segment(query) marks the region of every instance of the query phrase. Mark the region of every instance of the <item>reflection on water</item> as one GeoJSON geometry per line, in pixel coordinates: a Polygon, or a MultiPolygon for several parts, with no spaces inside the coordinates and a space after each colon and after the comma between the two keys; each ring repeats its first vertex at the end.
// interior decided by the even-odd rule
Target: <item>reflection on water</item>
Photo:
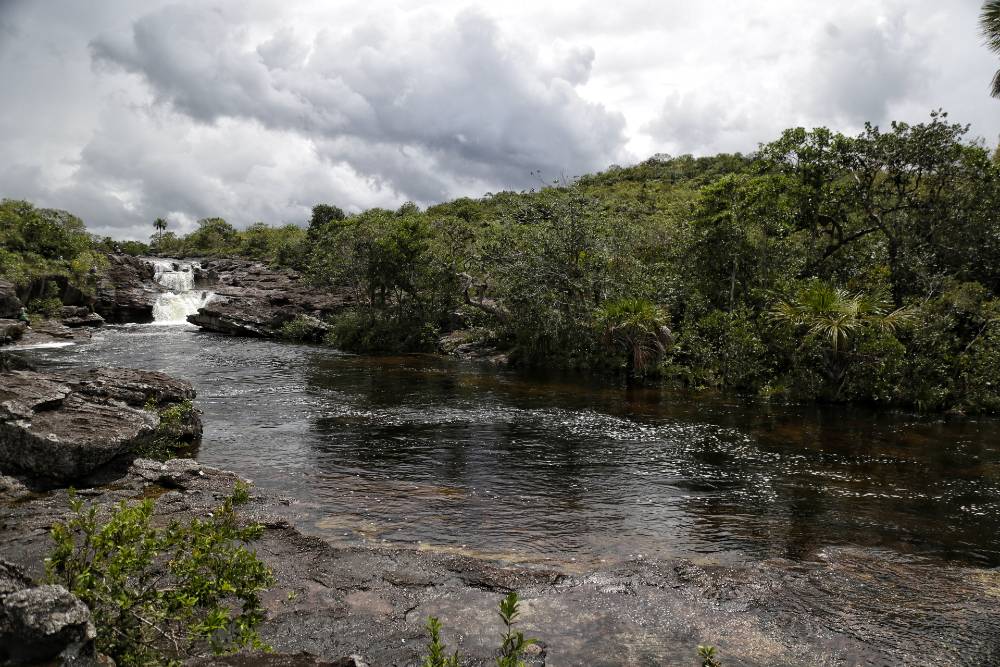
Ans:
{"type": "Polygon", "coordinates": [[[630,556],[679,556],[724,562],[772,556],[815,560],[827,546],[863,546],[976,565],[1000,566],[1000,423],[992,420],[925,418],[855,409],[746,404],[735,400],[593,386],[570,379],[533,378],[430,357],[374,358],[348,356],[326,349],[212,335],[186,329],[148,326],[106,329],[89,344],[31,353],[48,365],[121,365],[161,370],[194,382],[204,414],[205,438],[198,457],[204,462],[236,471],[301,501],[314,528],[331,539],[388,541],[444,551],[499,553],[520,561],[613,560],[630,556]]]}

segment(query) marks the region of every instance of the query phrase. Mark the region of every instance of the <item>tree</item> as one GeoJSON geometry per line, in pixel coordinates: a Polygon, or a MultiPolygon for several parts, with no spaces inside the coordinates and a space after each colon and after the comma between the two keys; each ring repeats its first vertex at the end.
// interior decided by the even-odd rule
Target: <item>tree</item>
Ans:
{"type": "Polygon", "coordinates": [[[342,221],[347,218],[343,210],[336,206],[327,204],[317,204],[312,209],[312,214],[309,223],[310,230],[320,228],[332,221],[342,221]]]}
{"type": "MultiPolygon", "coordinates": [[[[1000,56],[1000,0],[989,0],[983,4],[980,19],[981,31],[989,49],[1000,56]]],[[[1000,98],[1000,69],[994,76],[992,82],[991,95],[996,98],[1000,98]]]]}
{"type": "Polygon", "coordinates": [[[629,379],[643,375],[661,359],[672,339],[671,331],[668,327],[666,314],[651,302],[639,299],[620,299],[603,303],[597,312],[597,320],[601,329],[603,342],[607,347],[623,351],[626,357],[626,374],[629,379]]]}
{"type": "Polygon", "coordinates": [[[190,251],[206,254],[217,255],[231,252],[238,239],[238,234],[236,229],[222,218],[207,218],[197,221],[198,229],[190,234],[186,240],[190,251]]]}
{"type": "Polygon", "coordinates": [[[835,396],[839,396],[848,368],[854,359],[850,353],[850,342],[866,329],[876,329],[891,333],[911,318],[912,312],[908,307],[891,310],[892,301],[882,293],[867,294],[860,292],[854,294],[822,282],[815,282],[801,290],[794,298],[779,302],[770,314],[776,322],[788,324],[796,330],[804,332],[803,344],[816,340],[823,345],[824,370],[835,391],[835,396]]]}
{"type": "Polygon", "coordinates": [[[786,131],[780,140],[763,147],[758,157],[762,170],[788,177],[787,193],[794,208],[797,228],[810,234],[810,261],[799,274],[800,279],[816,275],[830,280],[838,270],[842,280],[867,280],[862,272],[872,264],[866,257],[876,256],[886,265],[894,301],[900,306],[905,296],[924,293],[938,278],[944,264],[961,263],[946,268],[964,270],[965,257],[979,258],[982,241],[974,233],[984,228],[992,212],[982,204],[995,196],[995,170],[984,147],[965,140],[969,127],[948,122],[945,111],[932,112],[930,122],[913,125],[894,121],[887,132],[869,123],[858,137],[847,137],[822,128],[808,132],[800,128],[786,131]]]}
{"type": "Polygon", "coordinates": [[[165,219],[161,218],[157,218],[154,222],[154,227],[156,231],[157,238],[156,239],[157,247],[159,247],[162,241],[163,234],[167,228],[167,223],[165,219]]]}

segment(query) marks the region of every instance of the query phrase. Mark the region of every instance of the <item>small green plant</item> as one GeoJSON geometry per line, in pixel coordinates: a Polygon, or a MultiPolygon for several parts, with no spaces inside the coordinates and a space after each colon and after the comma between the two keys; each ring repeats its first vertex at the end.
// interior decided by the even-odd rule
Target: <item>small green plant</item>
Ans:
{"type": "MultiPolygon", "coordinates": [[[[496,652],[496,667],[527,667],[523,658],[526,648],[538,642],[534,638],[526,639],[521,631],[515,631],[513,627],[520,612],[519,608],[520,602],[517,593],[512,591],[499,604],[499,615],[506,629],[501,636],[501,643],[496,652]]],[[[447,656],[447,647],[440,639],[441,624],[438,618],[430,616],[426,625],[432,640],[427,644],[428,652],[422,663],[422,667],[460,667],[459,652],[455,651],[451,656],[447,656]]]]}
{"type": "Polygon", "coordinates": [[[160,410],[157,405],[155,398],[151,397],[144,406],[145,410],[157,413],[160,420],[159,425],[151,437],[136,449],[136,456],[164,461],[174,458],[190,446],[190,435],[185,432],[185,426],[195,409],[193,404],[189,399],[160,410]]]}
{"type": "Polygon", "coordinates": [[[537,643],[536,639],[525,639],[522,631],[514,631],[513,626],[520,612],[519,607],[520,601],[516,592],[512,591],[499,603],[499,614],[506,630],[502,636],[502,641],[496,661],[498,667],[526,667],[523,658],[525,649],[531,645],[537,643]]]}
{"type": "Polygon", "coordinates": [[[432,616],[428,618],[426,627],[431,637],[431,639],[427,646],[428,654],[424,659],[422,663],[422,667],[460,667],[459,654],[457,650],[451,655],[447,655],[447,647],[440,639],[441,624],[438,618],[432,616]]]}
{"type": "Polygon", "coordinates": [[[701,667],[722,667],[722,663],[717,656],[717,651],[715,647],[708,645],[699,645],[697,648],[697,653],[698,657],[701,661],[701,667]]]}
{"type": "Polygon", "coordinates": [[[55,545],[46,563],[48,581],[66,586],[92,609],[99,649],[121,666],[177,664],[189,657],[209,650],[216,654],[230,653],[245,647],[267,651],[256,629],[264,614],[259,594],[273,583],[272,574],[247,545],[260,537],[263,529],[261,525],[240,526],[235,509],[249,500],[249,487],[238,482],[230,496],[207,519],[193,518],[185,523],[174,521],[163,527],[152,526],[153,500],[130,504],[122,500],[105,521],[99,520],[97,506],[86,507],[73,490],[69,491],[71,518],[55,524],[51,532],[55,545]]]}

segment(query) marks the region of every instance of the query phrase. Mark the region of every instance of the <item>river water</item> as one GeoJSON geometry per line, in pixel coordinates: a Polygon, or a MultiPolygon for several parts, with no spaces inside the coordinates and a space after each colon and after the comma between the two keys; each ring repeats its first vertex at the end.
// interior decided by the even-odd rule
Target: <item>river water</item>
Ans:
{"type": "Polygon", "coordinates": [[[857,546],[917,562],[979,567],[1000,566],[1000,421],[876,413],[865,409],[774,405],[726,398],[599,386],[577,378],[533,377],[430,356],[380,358],[345,355],[328,348],[221,336],[182,326],[106,326],[89,342],[65,348],[32,350],[32,359],[45,368],[118,365],[158,370],[192,381],[206,427],[198,458],[207,464],[230,469],[298,501],[304,528],[335,542],[372,541],[500,557],[506,560],[583,566],[632,558],[688,558],[701,562],[728,564],[771,557],[808,561],[824,558],[824,550],[857,546]]]}

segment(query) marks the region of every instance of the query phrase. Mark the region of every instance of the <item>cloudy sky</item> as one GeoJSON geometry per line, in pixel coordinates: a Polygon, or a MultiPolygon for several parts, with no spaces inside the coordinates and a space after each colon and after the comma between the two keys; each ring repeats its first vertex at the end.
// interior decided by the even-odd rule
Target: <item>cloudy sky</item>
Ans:
{"type": "Polygon", "coordinates": [[[288,0],[0,0],[0,195],[74,211],[98,234],[147,239],[154,217],[166,216],[176,231],[188,231],[198,218],[220,214],[234,224],[304,222],[313,203],[330,202],[353,211],[412,200],[424,205],[453,197],[531,186],[665,153],[749,152],[787,127],[824,125],[853,133],[868,119],[881,125],[895,119],[919,122],[940,106],[993,146],[1000,134],[1000,103],[986,94],[997,63],[977,36],[978,0],[704,0],[617,0],[613,2],[423,2],[288,0]]]}

